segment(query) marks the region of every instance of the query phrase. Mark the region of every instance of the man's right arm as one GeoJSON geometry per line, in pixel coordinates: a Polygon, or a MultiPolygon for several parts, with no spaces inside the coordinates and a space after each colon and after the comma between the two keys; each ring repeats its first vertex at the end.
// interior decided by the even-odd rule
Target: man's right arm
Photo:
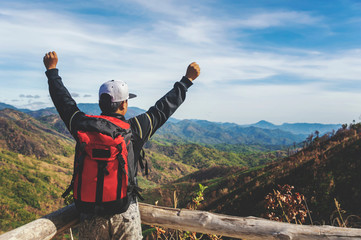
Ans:
{"type": "Polygon", "coordinates": [[[80,112],[79,108],[77,107],[76,103],[64,85],[63,85],[61,77],[58,74],[58,69],[51,69],[45,72],[47,77],[48,77],[49,91],[52,100],[61,118],[64,122],[66,126],[72,134],[72,128],[71,123],[75,115],[80,112]]]}
{"type": "Polygon", "coordinates": [[[80,112],[74,100],[68,91],[63,84],[61,78],[58,73],[58,69],[56,68],[58,61],[58,57],[55,51],[46,53],[43,59],[44,65],[47,68],[46,75],[48,79],[49,88],[49,92],[52,100],[60,116],[71,133],[72,133],[71,124],[73,117],[79,112],[80,112]]]}
{"type": "Polygon", "coordinates": [[[56,69],[56,65],[58,60],[57,56],[55,52],[50,52],[45,55],[44,60],[44,64],[47,69],[46,74],[48,78],[49,89],[50,95],[55,106],[60,116],[64,122],[70,133],[76,138],[76,133],[78,130],[97,131],[101,130],[101,132],[107,135],[115,137],[112,135],[116,133],[116,128],[113,124],[108,121],[104,119],[99,119],[87,116],[79,110],[75,101],[70,94],[64,85],[63,86],[62,80],[58,73],[58,69],[56,69]]]}

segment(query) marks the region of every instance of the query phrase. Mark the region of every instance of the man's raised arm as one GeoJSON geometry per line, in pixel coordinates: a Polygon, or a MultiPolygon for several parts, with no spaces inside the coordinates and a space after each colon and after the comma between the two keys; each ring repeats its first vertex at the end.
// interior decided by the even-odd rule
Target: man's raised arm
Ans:
{"type": "Polygon", "coordinates": [[[49,92],[53,102],[60,116],[64,122],[67,128],[71,131],[71,126],[70,122],[72,118],[79,110],[74,100],[68,91],[63,84],[61,78],[58,73],[58,69],[56,68],[58,61],[58,57],[55,51],[46,53],[43,59],[44,65],[47,68],[46,75],[48,79],[49,88],[49,92]]]}
{"type": "Polygon", "coordinates": [[[192,62],[188,67],[185,75],[180,81],[175,83],[173,88],[166,94],[162,98],[157,101],[155,105],[150,108],[147,112],[136,117],[130,119],[129,122],[134,122],[133,126],[138,126],[134,127],[133,131],[137,133],[141,139],[144,144],[154,133],[157,129],[163,125],[182,103],[184,102],[188,88],[194,83],[192,83],[200,74],[200,69],[198,63],[192,62]]]}

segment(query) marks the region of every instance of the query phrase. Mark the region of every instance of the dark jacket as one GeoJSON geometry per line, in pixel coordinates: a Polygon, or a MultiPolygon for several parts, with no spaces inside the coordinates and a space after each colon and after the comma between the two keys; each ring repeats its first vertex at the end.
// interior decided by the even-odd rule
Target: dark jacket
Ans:
{"type": "MultiPolygon", "coordinates": [[[[185,100],[187,89],[193,84],[188,78],[184,77],[180,81],[175,83],[173,88],[155,103],[147,112],[126,120],[130,124],[133,136],[133,150],[136,163],[139,158],[140,151],[145,143],[155,133],[158,128],[162,126],[175,111],[183,102],[185,100]]],[[[107,120],[87,117],[84,113],[79,110],[76,103],[63,84],[61,78],[58,74],[58,69],[52,69],[45,72],[48,79],[49,89],[50,95],[55,106],[66,126],[72,135],[76,138],[77,131],[83,128],[90,129],[93,127],[97,129],[102,128],[104,133],[112,134],[112,126],[107,120]]],[[[124,115],[116,114],[111,115],[112,116],[125,121],[124,115]]]]}

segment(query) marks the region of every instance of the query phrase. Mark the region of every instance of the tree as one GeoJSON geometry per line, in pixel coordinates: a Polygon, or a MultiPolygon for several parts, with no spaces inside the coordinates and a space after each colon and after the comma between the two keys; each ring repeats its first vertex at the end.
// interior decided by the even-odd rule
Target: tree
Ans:
{"type": "Polygon", "coordinates": [[[319,131],[317,130],[315,132],[317,140],[319,137],[319,131]]]}
{"type": "Polygon", "coordinates": [[[314,136],[312,132],[306,139],[306,140],[309,146],[310,145],[311,145],[313,138],[313,137],[314,136]]]}

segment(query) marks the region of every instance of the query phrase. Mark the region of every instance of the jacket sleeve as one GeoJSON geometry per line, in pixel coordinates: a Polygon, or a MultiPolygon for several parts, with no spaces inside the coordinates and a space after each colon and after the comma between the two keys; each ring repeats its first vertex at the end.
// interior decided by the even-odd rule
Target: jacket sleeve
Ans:
{"type": "Polygon", "coordinates": [[[67,128],[69,129],[70,133],[72,133],[72,129],[71,122],[76,114],[81,113],[75,101],[70,94],[63,84],[62,80],[58,73],[58,69],[51,69],[45,72],[48,79],[49,91],[52,100],[61,118],[64,122],[67,128]]]}
{"type": "Polygon", "coordinates": [[[132,127],[132,131],[136,133],[139,137],[143,145],[169,118],[185,100],[187,89],[194,83],[184,76],[180,81],[175,83],[173,88],[166,94],[161,98],[145,113],[129,119],[132,127]]]}

